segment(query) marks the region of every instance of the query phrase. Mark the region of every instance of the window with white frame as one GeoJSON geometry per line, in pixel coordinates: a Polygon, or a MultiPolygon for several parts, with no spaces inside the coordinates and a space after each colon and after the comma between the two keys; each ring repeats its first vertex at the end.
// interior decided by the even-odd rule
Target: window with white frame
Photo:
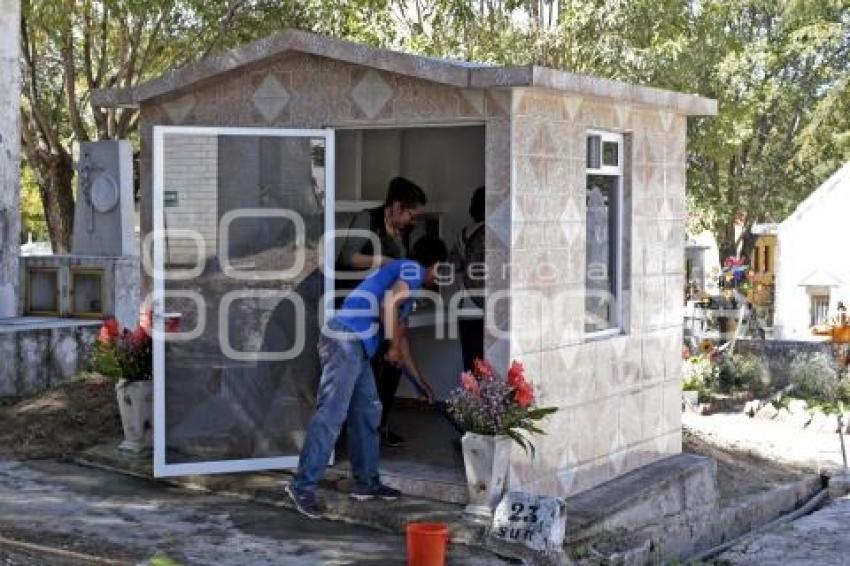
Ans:
{"type": "Polygon", "coordinates": [[[828,322],[828,316],[830,300],[829,289],[815,289],[810,291],[810,326],[823,325],[828,322]]]}
{"type": "Polygon", "coordinates": [[[589,131],[587,135],[586,186],[586,267],[585,332],[589,334],[619,333],[622,325],[623,254],[623,135],[599,131],[589,131]]]}

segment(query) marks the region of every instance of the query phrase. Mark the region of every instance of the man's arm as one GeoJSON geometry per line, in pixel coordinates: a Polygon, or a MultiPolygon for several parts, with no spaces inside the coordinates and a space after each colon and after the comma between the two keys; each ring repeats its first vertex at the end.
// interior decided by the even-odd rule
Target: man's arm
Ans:
{"type": "MultiPolygon", "coordinates": [[[[363,248],[369,239],[362,236],[353,235],[349,233],[343,240],[340,246],[338,257],[339,264],[345,268],[354,269],[368,269],[376,265],[381,266],[392,260],[385,256],[376,257],[372,255],[362,253],[363,248]]],[[[356,231],[370,232],[370,216],[368,211],[361,211],[355,215],[349,227],[350,231],[358,230],[356,231]]]]}
{"type": "Polygon", "coordinates": [[[403,367],[425,392],[429,402],[434,402],[434,394],[430,385],[423,377],[413,357],[406,331],[408,327],[398,319],[398,307],[410,297],[410,287],[405,281],[397,281],[389,292],[383,303],[382,318],[386,335],[390,342],[390,346],[386,357],[389,362],[397,366],[403,367]]]}

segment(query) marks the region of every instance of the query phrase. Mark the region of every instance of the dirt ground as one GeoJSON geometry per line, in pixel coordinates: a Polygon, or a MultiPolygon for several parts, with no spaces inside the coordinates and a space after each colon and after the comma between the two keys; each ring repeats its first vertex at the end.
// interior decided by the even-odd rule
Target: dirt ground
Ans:
{"type": "Polygon", "coordinates": [[[803,475],[802,471],[786,465],[760,458],[751,454],[720,448],[707,442],[691,432],[683,427],[683,451],[711,457],[716,460],[718,473],[718,486],[721,496],[721,504],[735,501],[744,496],[772,489],[777,486],[798,479],[803,475]]]}
{"type": "Polygon", "coordinates": [[[0,456],[22,460],[51,458],[56,459],[67,459],[90,446],[121,437],[122,432],[113,381],[100,376],[85,376],[78,381],[74,381],[36,396],[21,399],[3,400],[0,404],[0,456]]]}
{"type": "MultiPolygon", "coordinates": [[[[27,398],[0,402],[0,456],[19,460],[42,459],[68,460],[88,447],[122,437],[121,428],[113,382],[100,376],[90,375],[39,395],[27,398]]],[[[713,457],[717,461],[719,486],[722,498],[726,501],[733,501],[738,497],[770,489],[780,484],[798,479],[802,472],[792,467],[760,458],[751,454],[718,447],[705,441],[684,427],[683,432],[683,447],[685,451],[713,457]]]]}

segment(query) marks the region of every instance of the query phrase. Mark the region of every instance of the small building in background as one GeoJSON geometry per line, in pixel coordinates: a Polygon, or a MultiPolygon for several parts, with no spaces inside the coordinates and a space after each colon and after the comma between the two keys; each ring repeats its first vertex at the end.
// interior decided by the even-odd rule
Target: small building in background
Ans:
{"type": "Polygon", "coordinates": [[[773,326],[775,299],[775,283],[777,238],[778,224],[774,223],[755,224],[751,231],[756,237],[750,260],[750,270],[752,287],[748,293],[747,298],[753,306],[763,327],[769,328],[773,326]]]}
{"type": "Polygon", "coordinates": [[[685,245],[686,299],[697,300],[705,296],[716,296],[719,292],[718,279],[720,272],[719,250],[715,236],[711,231],[706,230],[700,233],[688,236],[685,245]]]}
{"type": "Polygon", "coordinates": [[[811,326],[826,324],[830,316],[835,313],[839,301],[846,303],[850,298],[850,256],[842,251],[842,229],[847,223],[847,215],[850,210],[850,162],[848,162],[811,194],[776,230],[775,277],[775,337],[785,339],[812,339],[811,326]]]}

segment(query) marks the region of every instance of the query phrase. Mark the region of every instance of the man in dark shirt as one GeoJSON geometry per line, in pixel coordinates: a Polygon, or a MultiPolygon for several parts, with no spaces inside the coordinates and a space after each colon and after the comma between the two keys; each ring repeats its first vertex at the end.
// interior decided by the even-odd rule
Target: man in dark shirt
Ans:
{"type": "MultiPolygon", "coordinates": [[[[341,244],[336,264],[336,272],[344,272],[348,277],[336,281],[337,290],[353,289],[368,273],[369,269],[386,265],[394,260],[408,257],[409,232],[425,209],[427,197],[422,189],[412,182],[402,177],[397,177],[390,182],[384,205],[359,212],[353,219],[349,227],[349,233],[341,244]],[[380,245],[379,249],[375,249],[375,240],[358,235],[355,231],[370,232],[375,235],[380,245]]],[[[388,429],[388,419],[401,378],[401,370],[384,359],[389,345],[384,341],[371,361],[383,412],[380,426],[381,442],[388,446],[399,446],[405,442],[403,438],[388,429]]]]}

